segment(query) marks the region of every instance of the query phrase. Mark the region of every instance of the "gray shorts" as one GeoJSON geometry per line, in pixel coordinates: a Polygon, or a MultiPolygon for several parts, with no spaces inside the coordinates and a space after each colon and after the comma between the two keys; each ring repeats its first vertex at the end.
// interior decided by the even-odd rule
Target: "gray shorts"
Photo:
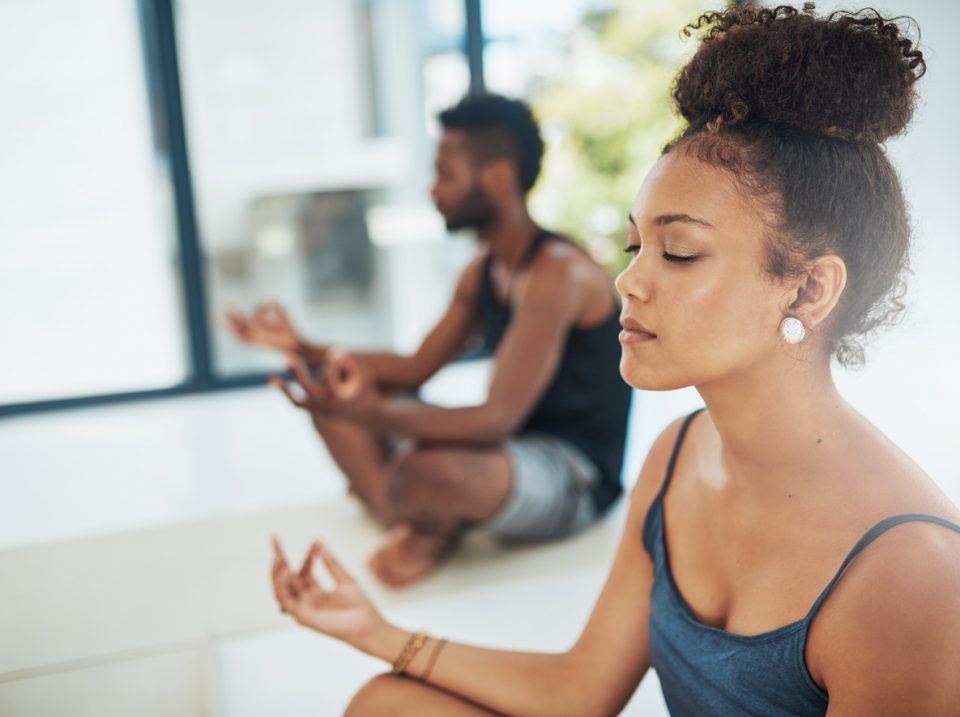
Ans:
{"type": "Polygon", "coordinates": [[[580,449],[565,440],[550,435],[533,434],[509,439],[504,445],[512,470],[512,492],[502,510],[488,521],[478,527],[505,542],[519,543],[551,540],[572,534],[591,524],[597,515],[591,489],[600,479],[599,470],[580,449]]]}

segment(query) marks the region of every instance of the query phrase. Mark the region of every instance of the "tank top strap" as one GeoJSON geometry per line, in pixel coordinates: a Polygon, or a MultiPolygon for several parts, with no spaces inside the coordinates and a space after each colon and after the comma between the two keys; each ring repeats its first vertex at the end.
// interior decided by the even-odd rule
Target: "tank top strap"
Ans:
{"type": "Polygon", "coordinates": [[[656,500],[661,500],[666,491],[673,476],[682,445],[687,434],[689,428],[695,418],[706,409],[704,408],[699,408],[688,415],[683,422],[674,444],[665,473],[665,477],[657,496],[656,500]]]}
{"type": "Polygon", "coordinates": [[[494,259],[493,252],[488,250],[481,269],[481,276],[480,289],[481,293],[486,293],[491,291],[492,287],[492,270],[494,259]]]}
{"type": "Polygon", "coordinates": [[[834,576],[821,593],[804,619],[808,623],[813,619],[851,562],[868,546],[881,535],[888,530],[898,525],[909,522],[927,522],[937,524],[948,528],[960,533],[960,526],[937,516],[917,513],[896,515],[882,520],[865,533],[849,552],[834,576]]]}
{"type": "Polygon", "coordinates": [[[533,260],[540,249],[550,238],[559,238],[559,236],[543,228],[538,227],[538,230],[531,243],[528,247],[517,266],[517,270],[526,266],[533,260]]]}
{"type": "Polygon", "coordinates": [[[663,533],[663,498],[672,478],[681,448],[690,426],[695,417],[705,409],[701,408],[686,416],[676,437],[665,473],[665,476],[660,489],[648,508],[643,525],[643,543],[648,553],[656,564],[658,557],[658,550],[662,553],[663,533]]]}
{"type": "Polygon", "coordinates": [[[481,272],[481,280],[479,298],[481,305],[486,303],[498,307],[502,310],[509,310],[509,298],[512,294],[517,274],[531,262],[547,239],[557,236],[551,232],[540,227],[530,243],[510,277],[507,292],[507,302],[502,304],[497,300],[493,285],[492,269],[495,257],[492,251],[489,251],[484,261],[481,272]]]}

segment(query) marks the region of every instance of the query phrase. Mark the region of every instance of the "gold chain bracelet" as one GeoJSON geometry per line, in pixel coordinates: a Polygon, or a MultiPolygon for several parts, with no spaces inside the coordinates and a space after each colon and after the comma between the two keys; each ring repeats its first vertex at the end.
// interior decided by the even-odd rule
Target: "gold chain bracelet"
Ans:
{"type": "Polygon", "coordinates": [[[403,674],[410,663],[429,638],[428,633],[424,630],[420,630],[410,636],[399,655],[393,663],[393,674],[403,674]]]}

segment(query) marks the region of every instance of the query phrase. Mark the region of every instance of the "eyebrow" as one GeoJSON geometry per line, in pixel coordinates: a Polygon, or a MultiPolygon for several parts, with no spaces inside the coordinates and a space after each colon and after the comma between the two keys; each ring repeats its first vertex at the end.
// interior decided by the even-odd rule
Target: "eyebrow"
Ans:
{"type": "MultiPolygon", "coordinates": [[[[714,229],[715,227],[705,220],[690,216],[690,215],[679,213],[681,214],[670,214],[660,215],[653,219],[653,224],[657,226],[663,226],[675,223],[680,223],[689,224],[703,228],[714,229]]],[[[638,226],[632,215],[628,213],[628,222],[636,227],[638,226]]]]}

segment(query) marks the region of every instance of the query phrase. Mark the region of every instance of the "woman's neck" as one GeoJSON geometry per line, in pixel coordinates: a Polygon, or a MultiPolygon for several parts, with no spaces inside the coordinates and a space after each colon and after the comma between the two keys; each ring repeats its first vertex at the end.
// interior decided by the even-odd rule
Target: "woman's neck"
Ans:
{"type": "Polygon", "coordinates": [[[706,404],[720,441],[720,453],[725,480],[732,485],[761,486],[780,491],[783,481],[795,482],[798,476],[820,475],[826,457],[838,454],[840,436],[847,432],[858,415],[840,395],[834,384],[828,360],[808,363],[785,357],[758,366],[746,374],[698,388],[706,404]]]}

